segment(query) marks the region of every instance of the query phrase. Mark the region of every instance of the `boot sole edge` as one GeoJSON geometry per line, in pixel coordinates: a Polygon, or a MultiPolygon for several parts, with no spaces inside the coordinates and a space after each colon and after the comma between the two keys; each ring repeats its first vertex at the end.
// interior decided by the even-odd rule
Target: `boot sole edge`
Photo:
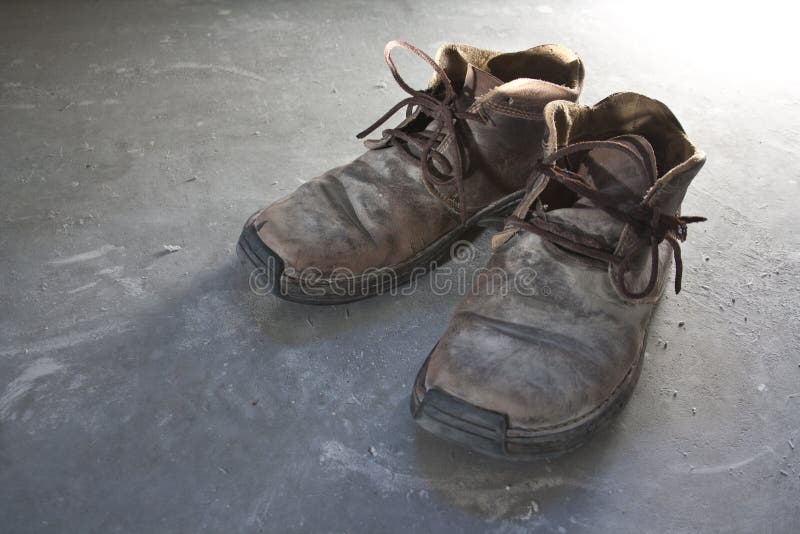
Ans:
{"type": "MultiPolygon", "coordinates": [[[[469,219],[465,225],[457,227],[444,235],[413,258],[402,264],[392,268],[397,275],[387,283],[385,278],[378,278],[383,284],[369,286],[366,291],[355,294],[340,295],[325,284],[313,287],[322,294],[309,295],[307,290],[297,280],[285,275],[284,261],[259,238],[257,230],[253,221],[258,212],[249,218],[243,228],[237,243],[237,255],[241,264],[252,268],[250,275],[264,276],[265,286],[270,288],[266,292],[288,301],[305,304],[322,305],[345,304],[389,292],[407,284],[415,270],[422,267],[425,273],[431,271],[433,266],[446,257],[452,244],[480,226],[484,221],[509,214],[522,198],[524,191],[517,191],[488,206],[469,219]]],[[[343,280],[340,285],[348,286],[349,280],[343,280]]]]}
{"type": "Polygon", "coordinates": [[[531,430],[510,428],[508,415],[475,406],[438,389],[425,390],[425,379],[429,358],[422,366],[416,377],[410,401],[411,413],[417,424],[430,434],[491,457],[515,461],[528,461],[559,456],[578,448],[584,444],[590,436],[613,420],[628,402],[637,383],[643,366],[644,352],[643,347],[636,360],[613,395],[599,409],[594,411],[583,419],[569,424],[560,429],[531,430]]]}

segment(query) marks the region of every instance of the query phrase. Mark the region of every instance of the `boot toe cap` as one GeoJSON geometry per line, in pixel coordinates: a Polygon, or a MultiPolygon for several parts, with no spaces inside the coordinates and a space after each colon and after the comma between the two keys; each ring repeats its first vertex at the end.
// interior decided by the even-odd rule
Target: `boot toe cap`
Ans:
{"type": "Polygon", "coordinates": [[[609,354],[607,348],[587,345],[577,336],[570,336],[529,325],[522,326],[470,313],[462,313],[455,318],[450,328],[430,356],[425,382],[426,389],[437,389],[476,407],[505,415],[510,428],[538,431],[567,426],[587,418],[613,399],[617,390],[636,359],[609,354]]]}

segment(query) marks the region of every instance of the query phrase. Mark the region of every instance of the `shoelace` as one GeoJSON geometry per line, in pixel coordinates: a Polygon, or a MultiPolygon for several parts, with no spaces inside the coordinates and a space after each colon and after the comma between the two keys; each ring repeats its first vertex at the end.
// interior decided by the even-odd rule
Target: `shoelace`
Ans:
{"type": "Polygon", "coordinates": [[[420,164],[423,179],[428,190],[446,205],[449,210],[454,211],[459,215],[462,223],[467,220],[467,209],[464,193],[463,143],[456,123],[460,120],[476,120],[486,123],[488,119],[480,113],[462,112],[457,111],[455,105],[457,94],[450,79],[436,61],[419,49],[406,42],[394,40],[388,43],[384,50],[384,58],[396,82],[410,96],[400,101],[368,128],[358,134],[357,138],[361,139],[370,134],[402,108],[406,106],[406,119],[399,127],[382,130],[382,140],[368,141],[367,148],[377,148],[390,138],[400,140],[400,154],[409,161],[420,164]],[[399,74],[391,56],[391,51],[398,46],[404,48],[421,58],[434,69],[442,83],[445,91],[444,96],[440,99],[433,96],[430,90],[416,90],[410,87],[399,74]],[[421,113],[437,123],[435,129],[415,131],[406,128],[412,119],[421,113]],[[454,210],[448,199],[438,191],[437,187],[452,184],[456,186],[458,207],[454,210]],[[450,162],[447,157],[435,148],[448,136],[452,139],[456,161],[450,162]],[[414,145],[419,151],[418,158],[409,150],[408,145],[414,145]],[[443,173],[435,165],[445,169],[443,173]]]}
{"type": "Polygon", "coordinates": [[[516,216],[510,217],[506,222],[511,226],[535,233],[569,250],[618,266],[618,284],[625,297],[632,299],[643,298],[652,292],[657,282],[659,267],[659,244],[666,240],[672,248],[675,261],[675,293],[680,293],[682,277],[682,264],[680,244],[687,238],[687,224],[702,222],[707,218],[695,216],[682,216],[664,213],[656,207],[647,205],[642,199],[631,196],[623,199],[618,195],[610,195],[599,190],[576,173],[557,166],[555,162],[563,157],[600,146],[624,150],[624,146],[612,141],[586,141],[571,145],[553,153],[538,164],[538,170],[575,193],[592,201],[594,205],[618,220],[630,225],[637,236],[648,241],[651,251],[651,271],[647,286],[640,292],[632,292],[626,286],[624,277],[637,254],[636,248],[624,256],[619,256],[607,250],[589,236],[535,216],[528,221],[516,216]]]}

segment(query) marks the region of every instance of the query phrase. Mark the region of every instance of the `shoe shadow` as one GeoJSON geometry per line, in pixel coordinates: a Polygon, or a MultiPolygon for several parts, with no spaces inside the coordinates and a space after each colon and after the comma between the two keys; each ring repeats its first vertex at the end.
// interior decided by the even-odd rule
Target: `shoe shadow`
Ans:
{"type": "Polygon", "coordinates": [[[614,490],[603,475],[605,466],[618,438],[614,431],[619,422],[615,421],[588,440],[582,447],[555,457],[529,461],[516,461],[496,459],[473,452],[435,437],[417,428],[416,443],[416,468],[421,477],[427,480],[436,496],[464,511],[488,521],[523,521],[526,528],[545,526],[553,529],[558,525],[570,525],[570,531],[592,531],[591,525],[581,523],[571,514],[585,506],[591,508],[601,494],[611,494],[614,490]]]}
{"type": "Polygon", "coordinates": [[[301,346],[334,338],[354,329],[367,330],[373,325],[395,320],[398,312],[407,308],[407,302],[404,306],[393,294],[379,295],[346,304],[324,305],[313,305],[296,303],[282,299],[274,295],[259,295],[250,290],[244,268],[239,269],[237,285],[246,292],[243,302],[243,308],[246,318],[261,335],[273,343],[292,346],[301,346]]]}
{"type": "MultiPolygon", "coordinates": [[[[527,529],[538,525],[570,525],[570,531],[591,530],[591,525],[583,525],[569,513],[583,506],[591,507],[599,495],[616,491],[605,477],[605,467],[616,446],[619,418],[590,438],[584,446],[558,457],[530,462],[503,461],[477,454],[432,436],[409,422],[406,391],[402,391],[397,417],[404,421],[400,426],[414,442],[407,466],[399,466],[397,471],[413,473],[434,496],[469,514],[488,521],[522,521],[527,529]]],[[[245,273],[236,272],[236,285],[246,292],[240,312],[245,323],[251,323],[257,331],[256,337],[268,344],[285,345],[296,348],[344,336],[349,331],[362,331],[367,335],[380,324],[408,321],[425,308],[438,314],[450,314],[461,299],[459,295],[436,295],[427,287],[410,296],[382,295],[343,305],[317,306],[292,303],[271,295],[261,296],[250,292],[245,273]]],[[[470,263],[470,272],[486,263],[487,251],[470,263]]],[[[488,242],[477,244],[478,250],[488,250],[488,242]]],[[[405,379],[411,381],[416,370],[415,366],[405,379]]],[[[420,352],[419,364],[425,356],[420,352]]]]}

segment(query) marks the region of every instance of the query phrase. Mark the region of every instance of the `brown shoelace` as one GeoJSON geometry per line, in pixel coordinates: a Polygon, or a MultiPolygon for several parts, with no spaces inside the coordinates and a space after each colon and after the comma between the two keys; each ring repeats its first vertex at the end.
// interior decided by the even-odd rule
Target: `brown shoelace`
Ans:
{"type": "Polygon", "coordinates": [[[402,108],[406,106],[406,119],[399,127],[383,130],[381,140],[367,141],[368,148],[377,148],[385,145],[385,141],[391,138],[399,141],[401,155],[410,161],[420,164],[423,178],[428,189],[447,206],[449,210],[457,212],[463,224],[467,217],[467,208],[464,201],[464,173],[462,153],[464,149],[457,125],[458,120],[476,120],[486,123],[486,118],[479,113],[462,112],[456,111],[455,102],[457,96],[452,83],[443,69],[429,56],[419,49],[408,43],[394,40],[389,42],[384,49],[384,58],[396,82],[410,96],[400,101],[368,128],[358,134],[357,138],[362,139],[374,131],[402,108]],[[397,47],[402,47],[420,57],[433,68],[443,85],[445,94],[442,98],[435,97],[430,90],[415,90],[408,85],[399,74],[391,56],[391,51],[397,47]],[[457,188],[458,208],[453,210],[447,198],[438,192],[438,187],[454,183],[457,188]],[[408,127],[412,119],[422,114],[437,124],[434,128],[415,131],[408,127]],[[453,140],[455,161],[450,163],[447,157],[436,149],[447,136],[453,140]],[[415,156],[409,149],[409,145],[415,146],[419,151],[419,156],[415,156]],[[436,168],[437,164],[444,172],[436,168]]]}
{"type": "MultiPolygon", "coordinates": [[[[705,217],[685,216],[663,213],[656,207],[647,205],[645,201],[632,195],[624,197],[609,194],[599,190],[578,174],[557,166],[554,162],[568,155],[601,146],[626,151],[625,145],[612,141],[588,141],[573,144],[553,153],[538,164],[538,170],[575,193],[590,200],[596,206],[616,219],[629,225],[637,236],[648,242],[651,250],[651,271],[647,286],[640,292],[630,291],[626,286],[624,277],[637,253],[636,249],[624,256],[619,256],[609,251],[589,236],[535,216],[528,221],[515,216],[510,217],[506,222],[511,226],[535,233],[571,251],[597,259],[619,267],[617,282],[623,294],[629,299],[638,299],[649,295],[655,287],[658,278],[659,262],[659,244],[666,239],[672,248],[675,261],[675,293],[680,293],[682,276],[682,262],[679,242],[686,241],[688,224],[705,221],[705,217]]],[[[642,160],[643,172],[647,168],[642,160]]]]}

